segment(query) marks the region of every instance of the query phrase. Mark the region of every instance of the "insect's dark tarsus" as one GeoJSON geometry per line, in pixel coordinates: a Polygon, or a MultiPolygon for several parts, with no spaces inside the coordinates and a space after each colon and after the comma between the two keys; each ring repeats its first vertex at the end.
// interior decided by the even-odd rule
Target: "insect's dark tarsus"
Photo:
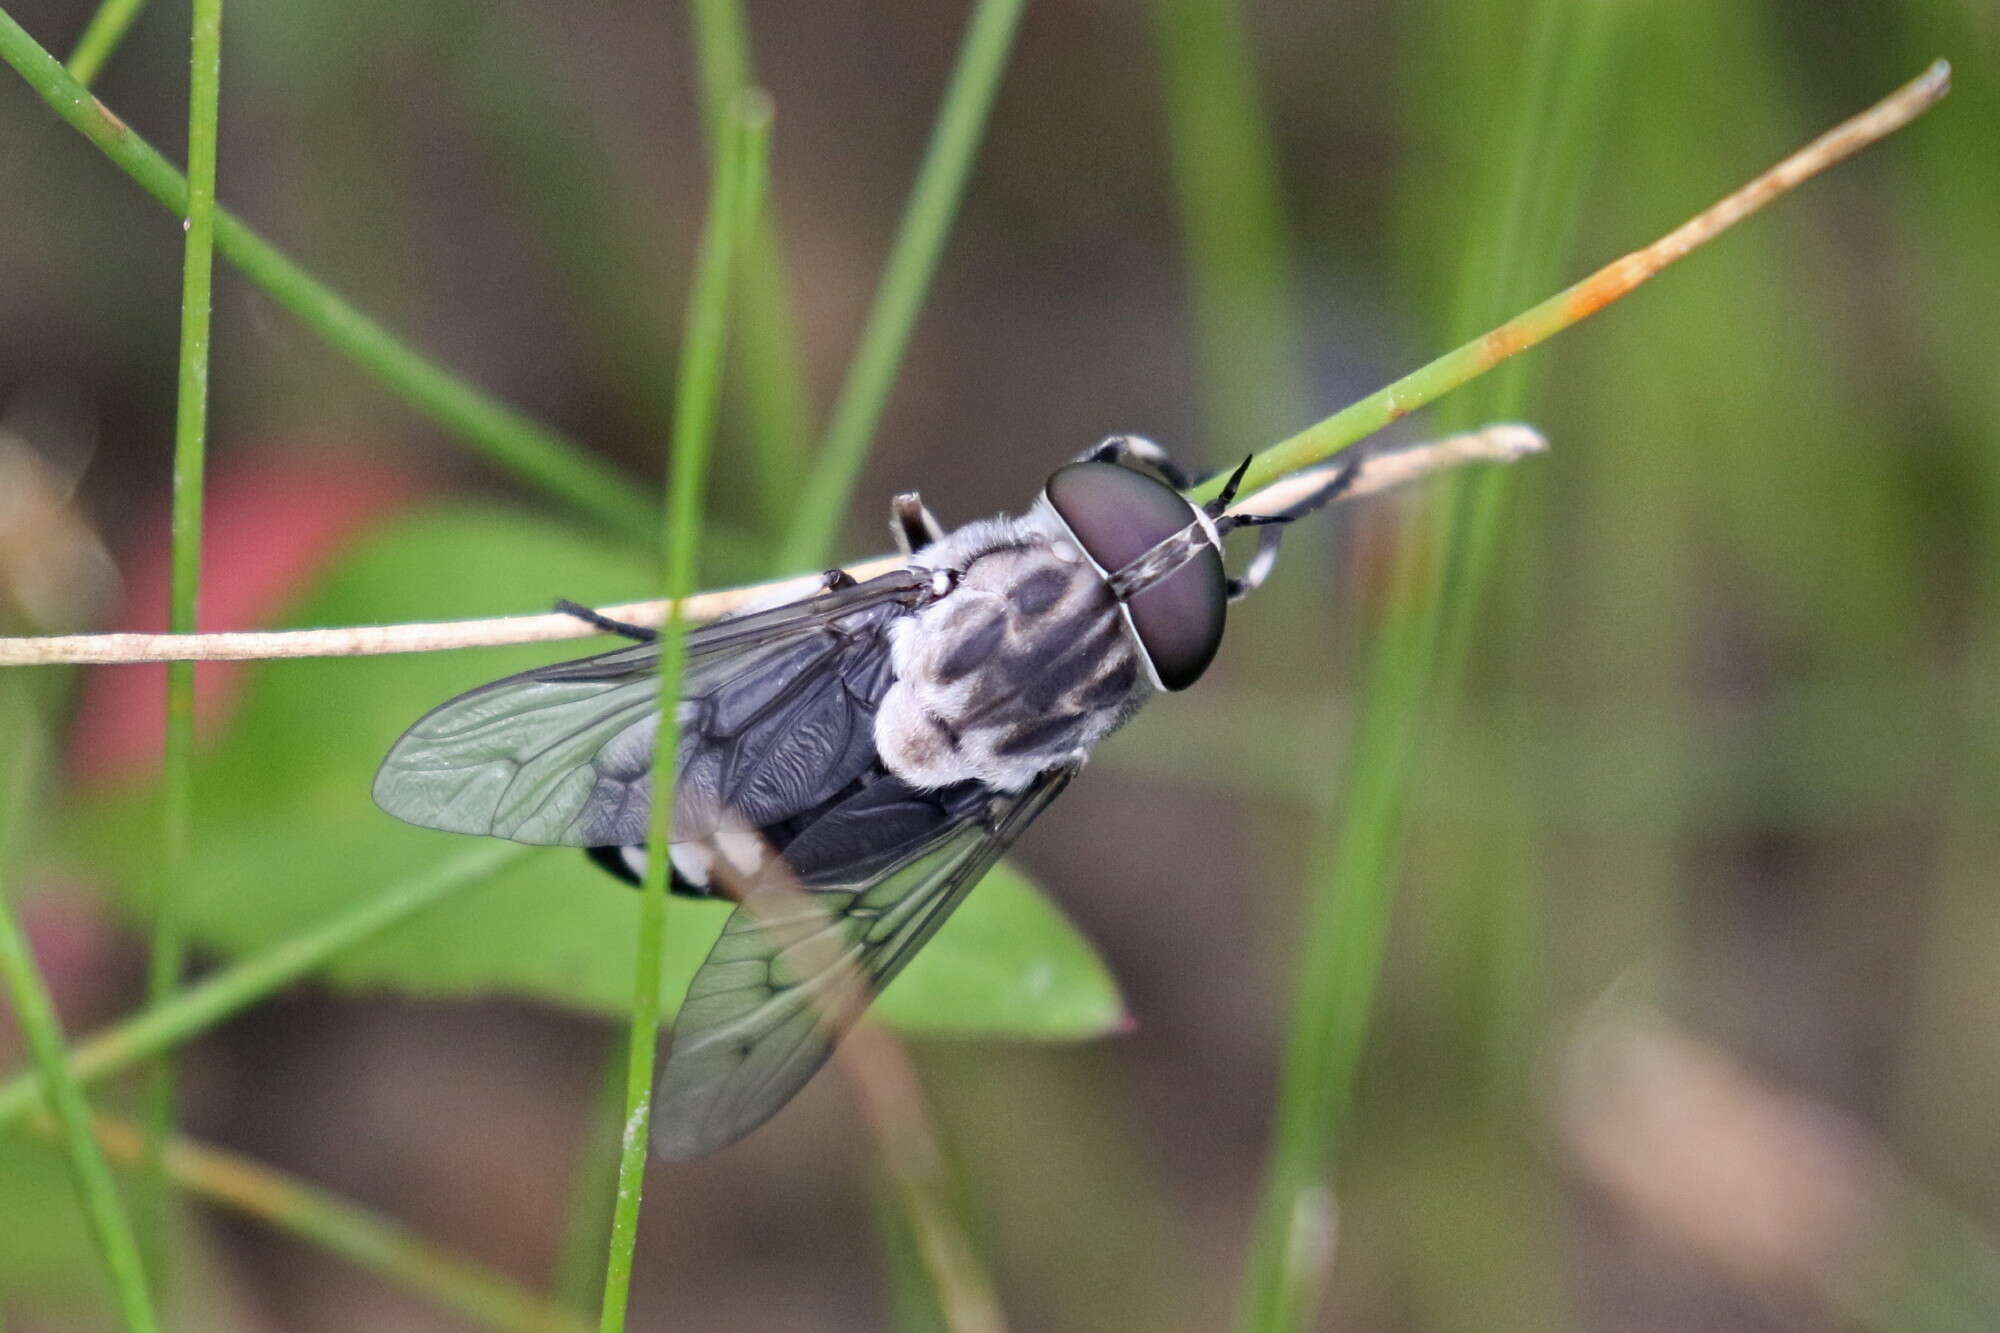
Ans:
{"type": "Polygon", "coordinates": [[[651,643],[657,638],[657,632],[652,629],[635,625],[608,617],[584,605],[565,598],[556,600],[552,608],[555,612],[571,616],[605,632],[615,634],[640,643],[651,643]]]}
{"type": "MultiPolygon", "coordinates": [[[[1220,535],[1244,520],[1223,513],[1245,471],[1239,468],[1218,502],[1200,508],[1176,493],[1187,479],[1156,444],[1115,435],[1054,475],[1029,511],[944,531],[914,491],[894,497],[890,526],[909,563],[866,583],[830,569],[816,594],[691,630],[679,713],[672,879],[677,892],[731,896],[739,904],[688,991],[661,1076],[654,1143],[668,1157],[694,1156],[731,1143],[773,1114],[824,1061],[839,1033],[898,971],[1107,736],[1159,689],[1184,689],[1203,673],[1221,638],[1226,602],[1248,588],[1224,575],[1220,535]]],[[[388,812],[425,827],[585,848],[606,870],[635,883],[643,874],[651,800],[659,651],[652,632],[564,601],[558,609],[638,644],[511,677],[450,700],[415,723],[385,758],[374,793],[388,812]]],[[[1271,553],[1261,548],[1250,575],[1260,583],[1271,553]]]]}

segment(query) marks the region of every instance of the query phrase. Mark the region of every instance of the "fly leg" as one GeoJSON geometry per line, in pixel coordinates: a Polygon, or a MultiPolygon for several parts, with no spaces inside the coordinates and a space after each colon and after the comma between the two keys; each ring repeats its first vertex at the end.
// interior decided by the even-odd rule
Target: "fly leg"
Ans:
{"type": "Polygon", "coordinates": [[[1262,586],[1275,566],[1280,543],[1281,527],[1274,524],[1261,533],[1257,551],[1242,576],[1229,578],[1226,584],[1227,600],[1232,603],[1242,599],[1262,586]]]}
{"type": "Polygon", "coordinates": [[[1078,456],[1076,461],[1125,463],[1137,461],[1153,468],[1176,490],[1187,490],[1191,483],[1190,475],[1177,464],[1163,447],[1143,436],[1122,434],[1110,436],[1078,456]]]}
{"type": "MultiPolygon", "coordinates": [[[[1220,532],[1248,526],[1262,527],[1257,551],[1242,576],[1228,579],[1227,598],[1233,603],[1254,591],[1266,581],[1276,563],[1283,526],[1331,502],[1351,487],[1360,472],[1363,456],[1355,452],[1326,469],[1323,480],[1302,498],[1280,512],[1268,514],[1220,514],[1215,521],[1220,532]]],[[[1218,514],[1234,497],[1238,484],[1249,464],[1247,460],[1230,479],[1217,503],[1218,514]]]]}
{"type": "Polygon", "coordinates": [[[1368,452],[1358,449],[1349,449],[1322,468],[1313,488],[1280,512],[1279,516],[1288,521],[1313,512],[1344,495],[1357,481],[1369,456],[1368,452]]]}
{"type": "Polygon", "coordinates": [[[915,551],[940,539],[944,534],[942,527],[923,503],[917,491],[898,493],[892,500],[892,513],[890,527],[901,555],[907,558],[913,556],[915,551]]]}
{"type": "Polygon", "coordinates": [[[657,631],[604,616],[592,609],[567,599],[558,599],[552,608],[555,612],[572,616],[602,631],[624,637],[640,643],[654,642],[657,638],[657,631]]]}

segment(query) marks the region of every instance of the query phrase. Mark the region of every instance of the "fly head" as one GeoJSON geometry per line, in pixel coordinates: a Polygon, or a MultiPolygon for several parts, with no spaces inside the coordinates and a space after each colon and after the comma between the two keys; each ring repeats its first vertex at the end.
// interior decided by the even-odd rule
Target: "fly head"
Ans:
{"type": "Polygon", "coordinates": [[[1152,681],[1162,690],[1179,691],[1193,684],[1213,660],[1223,635],[1229,588],[1216,528],[1209,516],[1164,483],[1135,470],[1107,462],[1085,461],[1064,466],[1049,478],[1043,494],[1059,520],[1112,588],[1132,629],[1152,681]]]}

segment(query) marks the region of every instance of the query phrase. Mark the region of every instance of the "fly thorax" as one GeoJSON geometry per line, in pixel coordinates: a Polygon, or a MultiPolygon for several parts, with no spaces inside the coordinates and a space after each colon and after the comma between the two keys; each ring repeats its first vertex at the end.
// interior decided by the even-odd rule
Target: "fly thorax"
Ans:
{"type": "Polygon", "coordinates": [[[951,594],[897,625],[891,656],[895,679],[875,719],[878,751],[888,769],[913,786],[934,788],[973,778],[1004,790],[1020,790],[1040,771],[1084,759],[1094,744],[1126,719],[1150,692],[1127,625],[1101,574],[1067,539],[1040,539],[976,555],[951,594]]]}

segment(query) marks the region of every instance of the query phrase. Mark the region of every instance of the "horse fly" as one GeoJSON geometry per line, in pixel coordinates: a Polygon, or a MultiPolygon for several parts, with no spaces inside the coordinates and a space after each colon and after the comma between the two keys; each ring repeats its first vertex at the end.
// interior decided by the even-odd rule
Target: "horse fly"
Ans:
{"type": "MultiPolygon", "coordinates": [[[[1026,514],[988,518],[945,533],[914,492],[895,497],[891,524],[906,565],[864,583],[832,570],[814,595],[720,620],[689,633],[681,703],[670,882],[677,893],[730,896],[738,905],[683,1001],[656,1098],[654,1147],[668,1158],[694,1157],[731,1144],[776,1113],[826,1060],[837,1038],[1084,763],[1093,748],[1155,693],[1185,690],[1204,674],[1222,640],[1226,605],[1261,584],[1274,562],[1278,527],[1269,525],[1244,578],[1226,575],[1221,540],[1235,526],[1284,523],[1334,498],[1356,474],[1350,461],[1285,513],[1227,515],[1247,461],[1216,500],[1199,507],[1181,496],[1187,480],[1154,443],[1117,435],[1052,474],[1026,514]]],[[[564,602],[561,607],[638,644],[521,674],[464,693],[423,716],[390,750],[375,781],[375,799],[389,814],[429,828],[580,848],[635,884],[644,873],[657,719],[658,648],[651,633],[564,602]]]]}

